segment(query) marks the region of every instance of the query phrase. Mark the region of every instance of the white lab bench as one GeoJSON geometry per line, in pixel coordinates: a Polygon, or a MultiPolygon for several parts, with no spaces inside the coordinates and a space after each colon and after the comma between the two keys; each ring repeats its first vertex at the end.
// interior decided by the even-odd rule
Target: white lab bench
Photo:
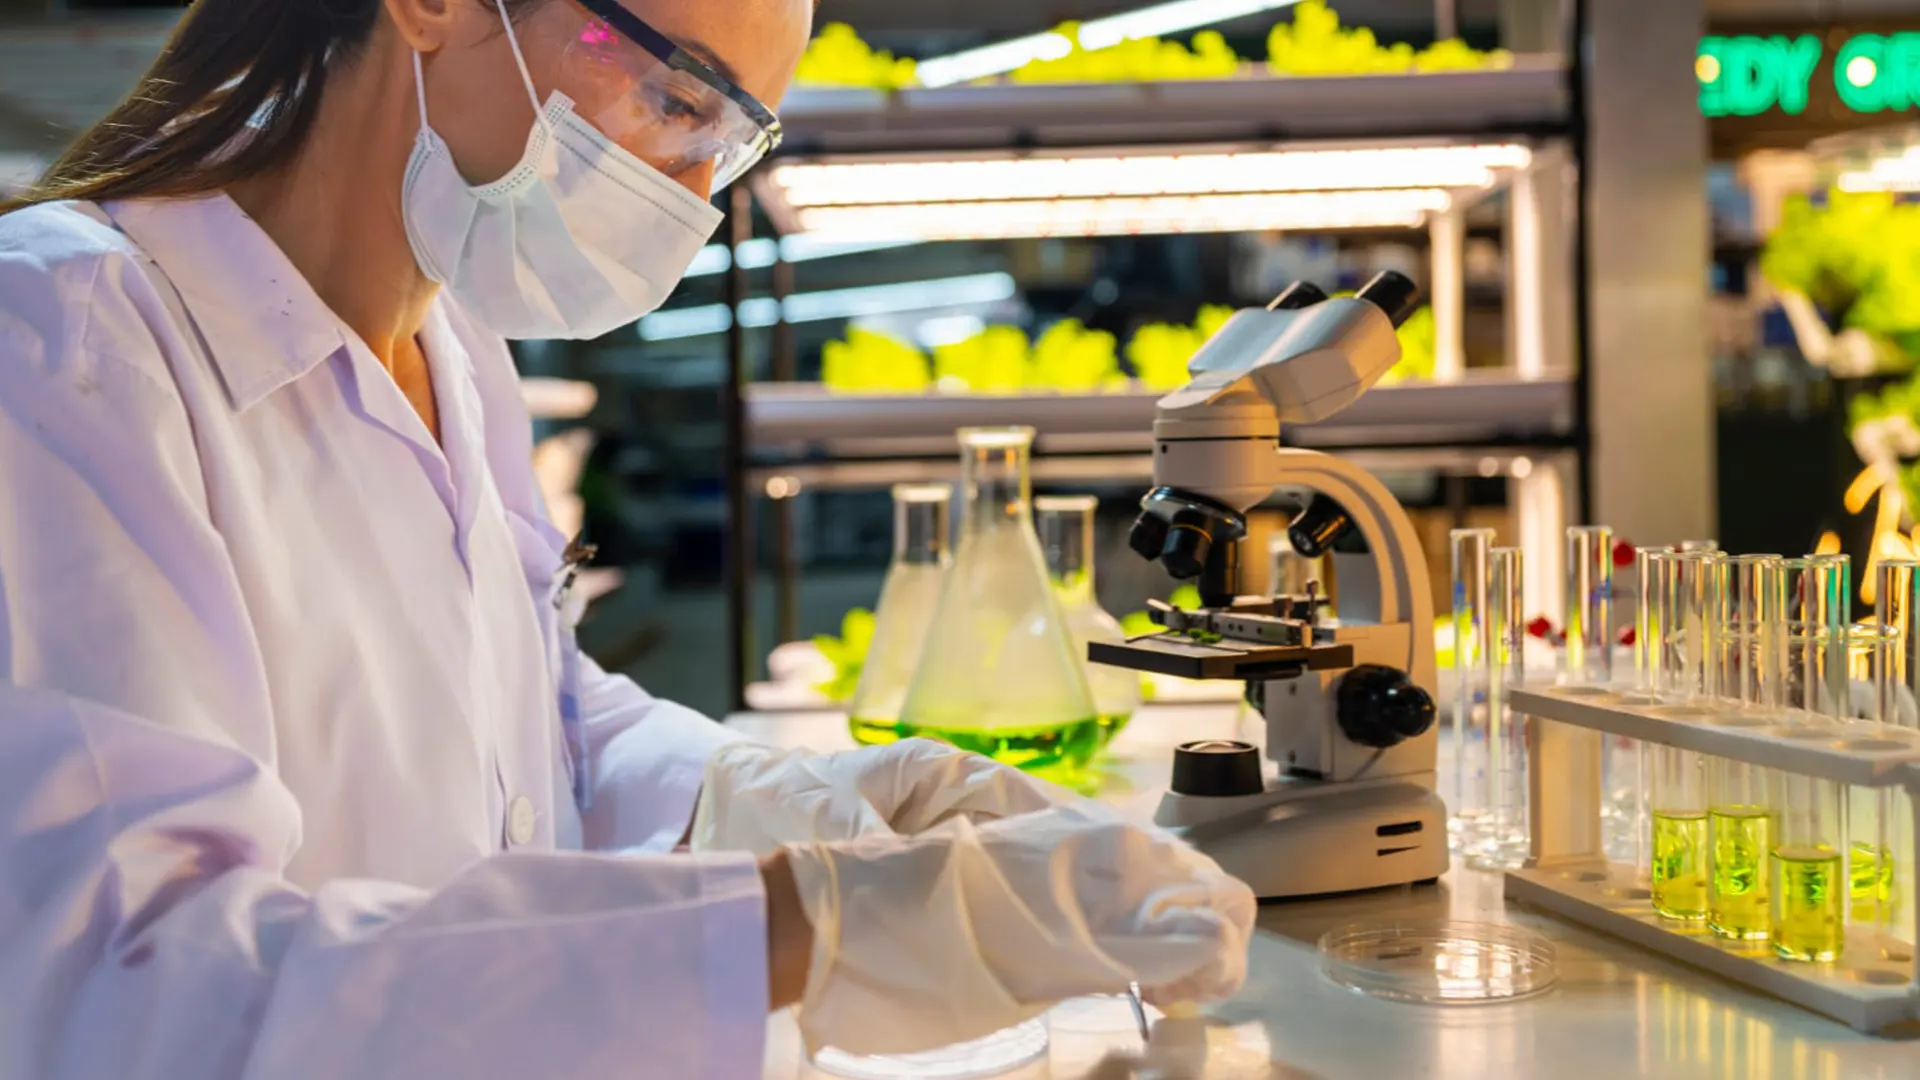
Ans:
{"type": "MultiPolygon", "coordinates": [[[[1210,1007],[1203,1021],[1160,1021],[1149,1051],[1124,1024],[1110,1034],[1055,1033],[1049,1058],[1007,1075],[1010,1080],[1554,1080],[1621,1080],[1626,1077],[1690,1080],[1920,1080],[1920,1031],[1910,1041],[1872,1037],[1615,940],[1505,903],[1497,875],[1456,867],[1439,885],[1263,906],[1252,947],[1248,985],[1234,999],[1210,1007]],[[1543,932],[1559,949],[1559,985],[1544,997],[1509,1004],[1441,1007],[1388,1003],[1341,989],[1321,975],[1316,943],[1322,932],[1356,918],[1394,915],[1512,922],[1543,932]]],[[[1103,796],[1131,813],[1149,817],[1164,788],[1172,746],[1185,740],[1235,735],[1237,709],[1226,706],[1148,706],[1115,742],[1103,796]]],[[[830,750],[852,745],[840,713],[744,714],[729,720],[740,731],[779,744],[830,750]]],[[[778,1017],[769,1026],[768,1080],[811,1080],[819,1075],[805,1064],[791,1023],[778,1017]]]]}

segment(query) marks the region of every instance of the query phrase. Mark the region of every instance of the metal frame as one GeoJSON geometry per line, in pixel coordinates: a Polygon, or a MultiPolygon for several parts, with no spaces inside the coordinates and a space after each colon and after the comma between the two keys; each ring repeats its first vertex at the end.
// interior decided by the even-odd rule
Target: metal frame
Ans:
{"type": "MultiPolygon", "coordinates": [[[[1488,86],[1512,87],[1469,73],[1413,76],[1429,94],[1423,102],[1473,100],[1487,113],[1481,120],[1422,126],[1381,97],[1395,92],[1385,77],[1312,79],[1278,87],[1248,81],[1080,86],[1023,86],[905,91],[891,95],[859,90],[806,92],[790,97],[785,111],[792,124],[780,161],[791,157],[901,151],[1002,151],[1009,147],[1093,148],[1147,144],[1186,146],[1257,142],[1267,144],[1488,137],[1567,140],[1576,178],[1571,275],[1574,328],[1570,433],[1503,442],[1474,439],[1483,457],[1533,449],[1556,460],[1570,448],[1580,520],[1591,517],[1591,391],[1588,371],[1593,342],[1589,311],[1588,68],[1583,57],[1588,0],[1569,0],[1564,67],[1526,69],[1526,95],[1487,93],[1488,86]],[[1309,94],[1312,107],[1293,110],[1274,107],[1273,95],[1309,94]]],[[[923,462],[900,458],[844,465],[816,462],[785,469],[748,465],[754,438],[747,336],[736,320],[728,334],[728,382],[722,391],[727,439],[724,460],[731,543],[726,583],[732,703],[744,709],[745,687],[756,667],[751,600],[757,539],[750,504],[754,488],[778,477],[824,480],[839,473],[853,487],[923,462]]],[[[778,497],[773,515],[779,570],[775,620],[783,633],[792,630],[796,612],[790,508],[778,497]]],[[[732,247],[751,239],[751,175],[731,189],[732,247]]],[[[777,377],[790,378],[795,366],[792,328],[776,327],[772,365],[777,377]]],[[[728,275],[727,303],[735,308],[746,299],[747,279],[736,258],[728,275]]],[[[783,260],[773,267],[776,292],[792,280],[783,260]]],[[[1425,443],[1430,447],[1467,448],[1456,440],[1425,443]]]]}

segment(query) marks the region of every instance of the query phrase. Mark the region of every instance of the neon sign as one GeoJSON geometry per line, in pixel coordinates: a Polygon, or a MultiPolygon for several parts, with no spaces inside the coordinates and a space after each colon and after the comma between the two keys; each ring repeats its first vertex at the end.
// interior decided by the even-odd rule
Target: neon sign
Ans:
{"type": "Polygon", "coordinates": [[[1708,117],[1751,117],[1776,112],[1796,117],[1807,111],[1810,98],[1838,99],[1839,108],[1858,115],[1920,108],[1920,33],[1903,31],[1885,34],[1860,33],[1842,39],[1829,64],[1823,64],[1826,44],[1815,33],[1703,37],[1697,49],[1695,66],[1701,111],[1708,117]],[[1817,83],[1831,81],[1831,94],[1817,83]]]}
{"type": "Polygon", "coordinates": [[[1792,116],[1806,111],[1812,77],[1822,55],[1822,42],[1813,34],[1790,37],[1783,35],[1703,38],[1697,50],[1695,70],[1699,85],[1700,108],[1706,116],[1756,116],[1776,108],[1792,116]]]}

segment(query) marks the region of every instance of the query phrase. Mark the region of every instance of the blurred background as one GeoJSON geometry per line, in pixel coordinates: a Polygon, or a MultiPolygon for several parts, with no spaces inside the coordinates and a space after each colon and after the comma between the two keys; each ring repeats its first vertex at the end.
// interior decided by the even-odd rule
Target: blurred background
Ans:
{"type": "MultiPolygon", "coordinates": [[[[784,151],[720,201],[733,215],[663,311],[596,341],[518,343],[555,518],[599,544],[598,598],[582,631],[589,650],[654,691],[717,714],[749,702],[806,702],[831,672],[815,660],[770,682],[767,657],[778,644],[841,634],[849,611],[873,606],[892,546],[891,483],[954,476],[954,427],[1019,422],[1038,427],[1037,489],[1099,495],[1098,581],[1101,604],[1121,616],[1174,584],[1124,548],[1125,528],[1150,477],[1151,404],[1225,312],[1265,302],[1296,278],[1343,291],[1388,268],[1419,280],[1430,302],[1401,332],[1406,357],[1390,383],[1339,418],[1283,437],[1354,455],[1383,475],[1416,516],[1437,582],[1446,580],[1447,530],[1473,524],[1552,552],[1566,523],[1603,519],[1631,543],[1715,536],[1730,550],[1784,551],[1843,545],[1863,561],[1910,551],[1920,389],[1908,383],[1920,340],[1919,139],[1902,124],[1920,98],[1920,3],[1616,0],[1196,0],[1170,5],[1108,0],[820,0],[816,43],[783,110],[784,151]],[[1208,202],[1229,173],[1240,201],[1208,202]]],[[[117,101],[164,43],[177,3],[0,0],[0,187],[26,182],[70,135],[117,101]]],[[[1243,562],[1257,591],[1287,572],[1284,499],[1259,516],[1243,562]]],[[[1549,637],[1559,618],[1557,559],[1530,557],[1528,599],[1549,637]]]]}

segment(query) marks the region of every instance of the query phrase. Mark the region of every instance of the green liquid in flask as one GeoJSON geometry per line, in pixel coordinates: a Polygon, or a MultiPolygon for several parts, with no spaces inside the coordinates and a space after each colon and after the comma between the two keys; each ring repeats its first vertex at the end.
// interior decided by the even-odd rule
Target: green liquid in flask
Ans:
{"type": "Polygon", "coordinates": [[[1705,813],[1670,814],[1655,812],[1652,816],[1652,860],[1651,889],[1653,906],[1662,915],[1673,919],[1698,920],[1707,917],[1708,819],[1705,813]]]}
{"type": "Polygon", "coordinates": [[[1771,849],[1773,817],[1762,808],[1750,806],[1714,807],[1709,818],[1712,860],[1708,902],[1708,925],[1717,935],[1728,938],[1756,940],[1768,938],[1770,921],[1767,860],[1771,849]]]}
{"type": "Polygon", "coordinates": [[[1822,847],[1791,847],[1775,850],[1772,859],[1772,940],[1776,952],[1783,958],[1804,961],[1830,961],[1838,958],[1843,948],[1846,891],[1843,884],[1842,858],[1838,852],[1822,847]]]}
{"type": "Polygon", "coordinates": [[[1871,924],[1880,921],[1883,909],[1893,903],[1895,861],[1890,853],[1874,844],[1856,842],[1851,845],[1848,872],[1850,881],[1851,917],[1856,922],[1871,924]]]}
{"type": "Polygon", "coordinates": [[[932,738],[1054,780],[1074,779],[1084,772],[1096,753],[1128,717],[1094,717],[1069,723],[1027,728],[990,728],[922,726],[903,722],[853,718],[850,724],[855,740],[864,745],[878,745],[915,737],[932,738]]]}

